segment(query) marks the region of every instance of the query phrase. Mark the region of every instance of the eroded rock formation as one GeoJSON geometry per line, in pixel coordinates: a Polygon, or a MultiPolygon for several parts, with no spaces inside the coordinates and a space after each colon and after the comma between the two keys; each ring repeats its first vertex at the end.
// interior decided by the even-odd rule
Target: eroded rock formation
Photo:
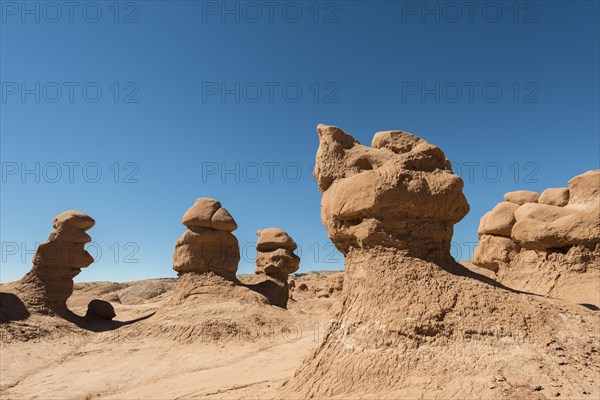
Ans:
{"type": "Polygon", "coordinates": [[[283,230],[276,228],[269,228],[257,231],[258,238],[256,247],[257,251],[256,264],[256,274],[266,279],[262,282],[254,286],[256,290],[264,294],[272,304],[286,309],[289,295],[288,275],[297,271],[300,263],[300,259],[293,251],[297,249],[297,245],[291,237],[283,230]]]}
{"type": "Polygon", "coordinates": [[[93,227],[95,222],[90,216],[79,211],[71,210],[62,213],[54,218],[52,224],[54,229],[50,234],[48,240],[39,246],[33,258],[33,267],[19,282],[16,287],[16,292],[30,311],[48,314],[65,315],[69,313],[66,303],[73,291],[73,278],[80,273],[81,269],[87,267],[94,261],[92,257],[84,248],[85,244],[91,242],[91,237],[85,232],[93,227]]]}
{"type": "Polygon", "coordinates": [[[200,301],[211,302],[217,302],[225,299],[265,303],[268,301],[263,296],[250,290],[241,284],[236,276],[240,256],[238,240],[231,232],[237,229],[237,224],[228,211],[222,207],[219,201],[208,198],[199,198],[189,210],[182,216],[182,223],[188,228],[176,242],[173,258],[173,269],[178,272],[179,279],[171,300],[171,304],[177,304],[192,300],[197,297],[200,301]]]}
{"type": "Polygon", "coordinates": [[[582,303],[589,303],[600,307],[600,169],[576,176],[568,182],[568,188],[548,188],[539,196],[533,192],[522,191],[513,193],[531,193],[527,196],[515,196],[510,193],[505,194],[506,202],[501,203],[482,217],[478,231],[480,242],[473,255],[473,263],[496,272],[498,280],[514,288],[545,295],[551,295],[582,303]]]}
{"type": "MultiPolygon", "coordinates": [[[[463,181],[452,173],[449,162],[440,149],[407,132],[389,131],[376,133],[371,147],[363,146],[350,135],[335,127],[318,125],[320,143],[314,173],[322,193],[321,217],[332,241],[346,257],[341,311],[325,335],[321,344],[283,387],[284,396],[318,398],[330,397],[375,398],[383,387],[388,398],[403,398],[426,392],[433,397],[445,398],[486,397],[532,397],[529,380],[550,375],[561,383],[563,392],[582,390],[561,372],[560,358],[553,350],[570,342],[585,347],[598,347],[597,337],[589,341],[599,318],[583,307],[551,304],[546,301],[514,293],[456,263],[450,255],[450,243],[454,224],[467,214],[469,207],[462,192],[463,181]],[[505,355],[519,351],[519,369],[527,372],[527,379],[517,382],[513,375],[497,383],[498,371],[515,368],[514,359],[505,355]],[[460,382],[451,393],[444,390],[451,382],[460,382]],[[572,321],[559,332],[553,328],[572,321]],[[581,315],[595,322],[583,323],[581,315]],[[544,368],[540,367],[540,359],[544,359],[544,368]]],[[[600,370],[600,362],[595,352],[570,358],[569,364],[590,374],[600,370]]]]}
{"type": "Polygon", "coordinates": [[[188,228],[177,241],[173,258],[173,269],[181,275],[190,272],[200,273],[211,272],[230,280],[234,280],[240,257],[239,248],[237,239],[231,232],[238,228],[236,222],[226,209],[222,207],[219,201],[207,198],[199,198],[189,210],[182,216],[182,223],[188,228]]]}

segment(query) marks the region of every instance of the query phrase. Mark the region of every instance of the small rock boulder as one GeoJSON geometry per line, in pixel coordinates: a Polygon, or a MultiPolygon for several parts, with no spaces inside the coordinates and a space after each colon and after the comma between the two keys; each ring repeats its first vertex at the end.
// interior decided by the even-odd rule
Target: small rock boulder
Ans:
{"type": "Polygon", "coordinates": [[[114,308],[110,302],[97,299],[93,299],[88,305],[86,314],[86,318],[99,318],[105,320],[111,321],[116,315],[114,308]]]}

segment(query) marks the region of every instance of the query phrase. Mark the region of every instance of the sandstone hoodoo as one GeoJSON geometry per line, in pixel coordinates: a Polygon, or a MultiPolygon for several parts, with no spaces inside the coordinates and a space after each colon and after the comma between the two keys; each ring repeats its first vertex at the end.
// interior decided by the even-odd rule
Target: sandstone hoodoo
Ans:
{"type": "Polygon", "coordinates": [[[292,252],[297,249],[297,245],[291,237],[283,230],[276,228],[268,228],[257,231],[258,238],[256,248],[257,248],[256,265],[256,274],[260,276],[265,276],[267,279],[256,286],[256,290],[264,294],[272,304],[286,309],[289,295],[288,275],[297,271],[300,263],[300,258],[292,252]]]}
{"type": "Polygon", "coordinates": [[[208,198],[199,198],[189,210],[182,216],[182,223],[188,228],[176,242],[173,260],[173,268],[180,275],[189,272],[201,273],[210,272],[230,280],[234,280],[240,257],[238,240],[231,232],[238,228],[236,222],[226,209],[222,207],[219,201],[208,198]]]}
{"type": "MultiPolygon", "coordinates": [[[[240,254],[237,238],[232,233],[237,227],[235,220],[219,201],[207,198],[199,198],[183,216],[182,223],[188,228],[176,242],[173,258],[173,269],[178,272],[177,283],[170,296],[152,318],[143,322],[143,329],[137,329],[132,335],[157,335],[182,342],[205,341],[242,340],[251,335],[258,337],[268,336],[269,332],[266,326],[286,326],[281,322],[288,319],[286,311],[272,306],[271,299],[259,290],[260,284],[243,284],[236,276],[240,254]]],[[[273,270],[265,264],[265,272],[271,273],[277,276],[278,269],[273,270]]]]}
{"type": "MultiPolygon", "coordinates": [[[[449,161],[439,148],[407,132],[389,131],[376,133],[371,147],[364,146],[340,128],[318,125],[320,143],[315,168],[315,176],[322,194],[321,217],[332,241],[345,256],[345,272],[340,311],[320,345],[283,387],[284,395],[292,397],[377,397],[379,392],[390,398],[414,397],[426,392],[433,398],[466,398],[531,397],[530,386],[546,376],[552,376],[562,388],[562,393],[581,393],[584,378],[574,382],[562,372],[564,362],[555,350],[571,343],[591,348],[598,346],[598,337],[591,335],[600,320],[593,312],[580,306],[556,305],[546,300],[515,293],[455,262],[449,252],[454,225],[468,213],[469,206],[462,192],[463,183],[460,177],[452,173],[449,161]],[[518,368],[528,376],[506,374],[501,383],[489,385],[501,371],[515,369],[515,354],[519,357],[518,368]],[[553,328],[571,320],[560,332],[553,328]]],[[[597,373],[600,364],[596,352],[570,358],[568,368],[576,368],[584,375],[597,373]]],[[[504,218],[494,229],[505,230],[504,218]]]]}
{"type": "Polygon", "coordinates": [[[37,312],[47,314],[56,314],[64,316],[70,314],[66,304],[73,291],[73,278],[80,273],[81,269],[87,267],[94,261],[92,257],[84,248],[85,244],[91,242],[91,237],[85,232],[93,227],[95,222],[90,216],[79,211],[71,210],[57,215],[53,220],[52,224],[54,229],[50,234],[48,240],[39,246],[33,258],[33,268],[17,283],[16,292],[30,312],[37,312]]]}
{"type": "Polygon", "coordinates": [[[179,279],[171,300],[171,304],[178,304],[198,298],[210,302],[217,302],[225,298],[240,301],[246,301],[268,303],[267,299],[263,296],[250,290],[241,284],[236,276],[240,256],[238,240],[231,232],[238,228],[235,220],[219,201],[208,198],[199,198],[189,210],[182,216],[182,223],[188,228],[176,242],[173,258],[173,269],[178,272],[179,279]]]}
{"type": "MultiPolygon", "coordinates": [[[[548,188],[533,202],[516,201],[513,196],[505,195],[505,199],[517,202],[513,203],[503,202],[482,217],[479,230],[480,242],[473,255],[473,263],[496,272],[498,280],[510,287],[540,294],[563,298],[578,303],[587,303],[600,306],[600,216],[600,170],[594,170],[575,177],[568,182],[568,188],[548,188]]],[[[515,192],[535,193],[525,191],[515,192]]]]}

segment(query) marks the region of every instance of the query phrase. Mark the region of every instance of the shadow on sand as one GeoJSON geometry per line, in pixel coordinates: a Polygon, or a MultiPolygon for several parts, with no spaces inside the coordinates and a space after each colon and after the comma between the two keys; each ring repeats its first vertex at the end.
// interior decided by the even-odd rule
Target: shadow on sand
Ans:
{"type": "MultiPolygon", "coordinates": [[[[92,315],[80,316],[65,307],[54,311],[54,314],[74,324],[82,329],[94,332],[104,332],[113,330],[148,319],[153,316],[156,312],[134,319],[126,321],[117,321],[105,319],[92,315]]],[[[7,323],[13,321],[25,321],[32,315],[26,306],[18,296],[12,293],[0,292],[0,323],[7,323]]]]}

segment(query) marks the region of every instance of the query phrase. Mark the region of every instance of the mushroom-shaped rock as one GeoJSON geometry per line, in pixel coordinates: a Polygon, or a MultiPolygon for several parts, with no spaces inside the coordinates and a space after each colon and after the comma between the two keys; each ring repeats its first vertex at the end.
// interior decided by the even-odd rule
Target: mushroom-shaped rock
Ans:
{"type": "Polygon", "coordinates": [[[321,217],[332,241],[342,253],[347,254],[351,248],[365,248],[383,245],[406,250],[415,256],[432,257],[448,257],[454,224],[467,214],[469,206],[462,192],[463,180],[452,172],[450,163],[440,149],[422,139],[404,131],[388,131],[376,133],[371,147],[363,146],[351,136],[337,127],[318,125],[318,132],[320,141],[315,168],[315,176],[322,194],[321,217]]]}
{"type": "Polygon", "coordinates": [[[237,225],[227,210],[221,206],[219,201],[207,198],[199,198],[189,210],[183,215],[182,222],[187,228],[181,237],[177,240],[173,257],[173,269],[179,273],[194,272],[198,273],[211,272],[222,276],[234,281],[240,257],[238,239],[230,232],[236,229],[237,225]]]}
{"type": "MultiPolygon", "coordinates": [[[[237,226],[229,213],[217,200],[200,197],[184,215],[182,222],[187,228],[176,242],[173,257],[173,269],[178,272],[177,285],[163,308],[158,312],[159,318],[171,319],[173,314],[186,314],[186,306],[190,313],[197,307],[228,302],[236,304],[269,304],[268,299],[248,285],[243,285],[236,276],[240,256],[238,240],[231,232],[237,226]]],[[[216,318],[221,318],[219,311],[213,310],[216,318]]],[[[193,325],[193,317],[189,322],[190,330],[193,325]]]]}
{"type": "Polygon", "coordinates": [[[17,290],[23,302],[33,310],[45,313],[55,313],[61,315],[69,312],[66,303],[73,291],[73,278],[78,275],[82,268],[88,267],[94,261],[91,255],[84,248],[85,244],[91,242],[91,237],[85,232],[93,227],[95,222],[90,216],[79,211],[69,210],[58,215],[51,221],[54,228],[46,242],[40,244],[33,257],[33,267],[18,283],[17,290]]]}

